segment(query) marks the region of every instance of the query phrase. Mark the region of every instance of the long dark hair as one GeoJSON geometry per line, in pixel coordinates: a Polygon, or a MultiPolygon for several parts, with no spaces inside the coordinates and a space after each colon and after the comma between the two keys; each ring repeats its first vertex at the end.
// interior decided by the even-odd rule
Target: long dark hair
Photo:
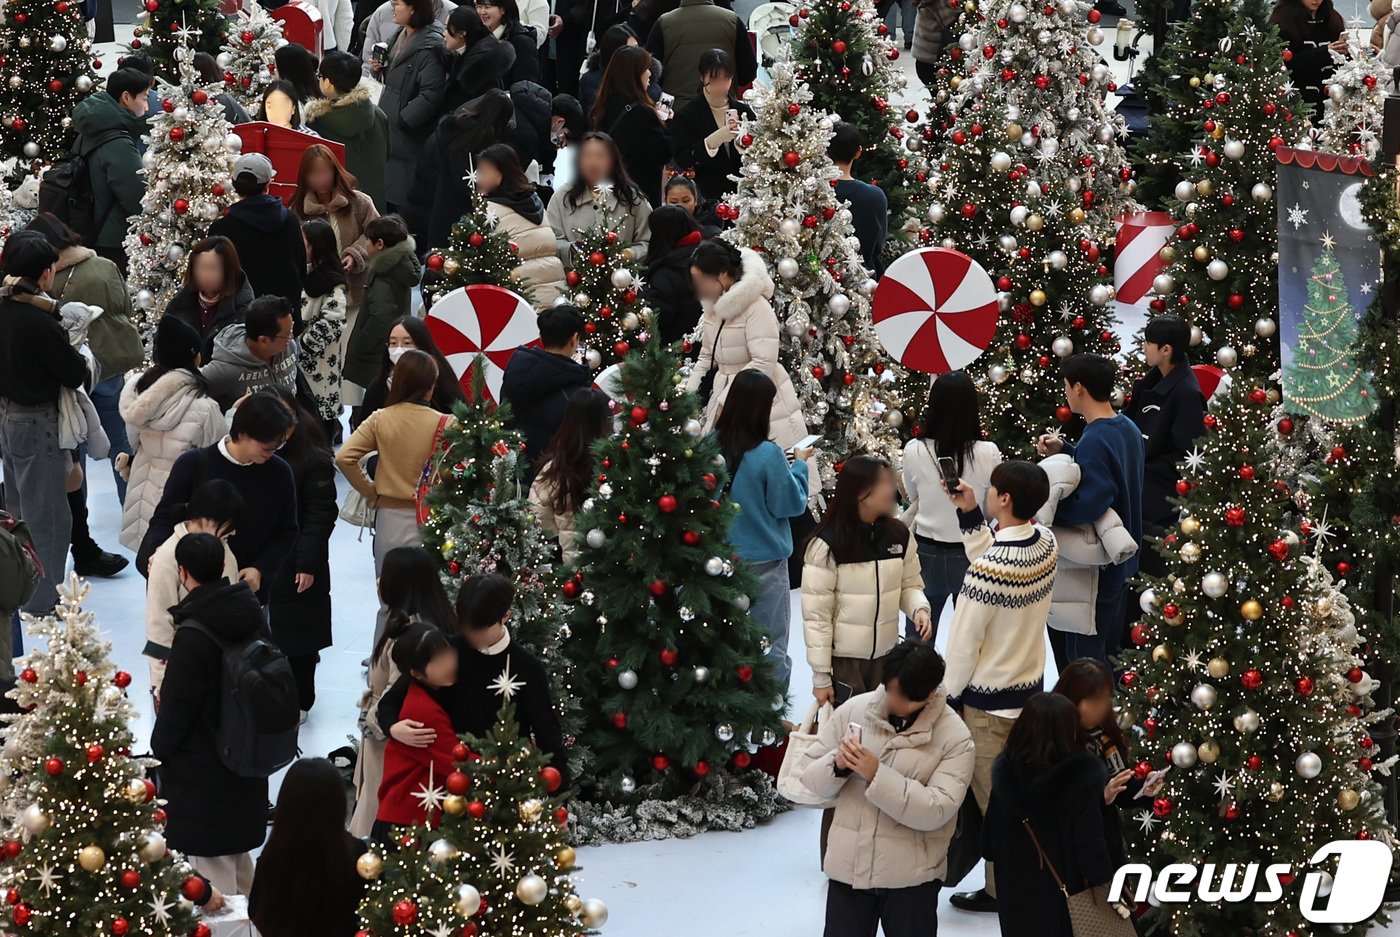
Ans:
{"type": "MultiPolygon", "coordinates": [[[[1077,706],[1081,701],[1102,695],[1108,696],[1111,700],[1115,684],[1113,673],[1105,663],[1093,658],[1080,658],[1071,662],[1062,670],[1052,692],[1067,698],[1077,706]]],[[[1126,760],[1128,756],[1128,743],[1117,721],[1111,714],[1099,728],[1126,760]]]]}
{"type": "Polygon", "coordinates": [[[713,239],[698,244],[692,255],[690,266],[708,276],[717,278],[722,275],[726,275],[737,281],[743,277],[743,256],[740,249],[726,241],[713,239]]]}
{"type": "MultiPolygon", "coordinates": [[[[466,401],[458,378],[446,358],[438,347],[424,319],[409,315],[398,318],[391,323],[387,334],[392,332],[395,327],[402,327],[412,339],[416,348],[430,354],[438,364],[438,376],[432,397],[434,408],[444,412],[451,412],[456,403],[466,401]]],[[[388,356],[387,343],[381,353],[381,368],[373,386],[384,389],[383,399],[387,398],[388,377],[393,373],[393,363],[388,356]]]]}
{"type": "Polygon", "coordinates": [[[301,758],[292,765],[283,780],[278,794],[276,816],[269,838],[258,861],[250,897],[249,913],[260,933],[272,937],[299,937],[314,933],[339,932],[343,920],[327,917],[330,913],[351,921],[363,886],[355,868],[357,844],[344,828],[346,819],[345,784],[339,769],[323,758],[301,758]]]}
{"type": "Polygon", "coordinates": [[[884,474],[893,472],[887,459],[871,455],[858,455],[846,460],[837,478],[834,494],[828,503],[826,511],[809,536],[807,542],[820,538],[829,541],[833,553],[846,553],[861,534],[860,501],[879,481],[884,474]]]}
{"type": "Polygon", "coordinates": [[[643,196],[639,188],[631,178],[625,166],[620,148],[612,136],[602,131],[590,131],[583,134],[574,146],[575,171],[574,178],[566,192],[565,199],[571,209],[576,209],[585,196],[591,198],[592,194],[578,167],[585,144],[589,142],[597,142],[608,150],[613,166],[612,178],[613,192],[619,203],[630,210],[642,201],[643,196]]]}
{"type": "Polygon", "coordinates": [[[549,443],[542,458],[544,466],[536,479],[552,487],[551,507],[556,513],[567,514],[576,512],[585,499],[595,472],[595,463],[592,451],[595,442],[609,434],[612,422],[608,396],[601,391],[589,388],[577,391],[570,398],[560,427],[549,443]]]}
{"type": "Polygon", "coordinates": [[[963,370],[955,370],[938,376],[933,383],[922,418],[922,437],[933,443],[936,456],[954,459],[956,473],[961,476],[971,458],[973,447],[982,437],[979,396],[973,380],[963,370]]]}
{"type": "Polygon", "coordinates": [[[333,283],[344,283],[346,279],[344,274],[334,227],[325,218],[314,218],[303,223],[302,231],[309,248],[308,261],[312,269],[318,272],[333,283]]]}
{"type": "Polygon", "coordinates": [[[715,431],[728,469],[732,474],[743,455],[768,439],[772,405],[776,396],[776,384],[760,370],[749,368],[738,373],[731,383],[721,412],[715,424],[715,431]]]}
{"type": "Polygon", "coordinates": [[[186,288],[194,290],[197,296],[199,291],[194,272],[196,260],[202,253],[211,252],[219,256],[223,267],[223,285],[220,298],[227,298],[235,296],[242,284],[244,277],[236,248],[231,240],[221,235],[211,235],[196,242],[189,250],[182,285],[186,288]]]}
{"type": "Polygon", "coordinates": [[[495,143],[481,151],[476,157],[476,161],[490,163],[498,170],[502,178],[501,184],[495,192],[489,194],[487,198],[512,199],[526,193],[533,192],[535,188],[529,181],[521,165],[519,157],[514,148],[504,143],[495,143]]]}
{"type": "Polygon", "coordinates": [[[628,41],[635,39],[640,43],[640,38],[632,28],[625,24],[615,24],[605,30],[599,38],[594,52],[587,58],[586,67],[590,70],[605,71],[613,56],[618,50],[628,45],[628,41]]]}
{"type": "Polygon", "coordinates": [[[456,132],[449,142],[449,148],[454,158],[463,161],[503,139],[514,113],[514,104],[508,93],[500,89],[493,88],[468,101],[455,111],[452,118],[453,126],[456,132]]]}
{"type": "MultiPolygon", "coordinates": [[[[1306,31],[1306,24],[1314,15],[1301,0],[1278,0],[1270,14],[1268,22],[1279,27],[1280,32],[1286,42],[1303,38],[1306,31]]],[[[1334,34],[1332,38],[1340,37],[1345,29],[1343,17],[1335,8],[1332,0],[1322,0],[1315,17],[1331,26],[1334,34]]]]}
{"type": "Polygon", "coordinates": [[[691,254],[700,240],[701,230],[693,216],[679,205],[663,205],[654,209],[648,220],[651,234],[647,255],[648,268],[655,269],[675,253],[691,254]]]}
{"type": "Polygon", "coordinates": [[[1014,765],[1052,765],[1083,749],[1077,706],[1066,697],[1052,693],[1038,692],[1027,700],[1012,728],[1003,753],[1008,762],[1014,765]]]}
{"type": "Polygon", "coordinates": [[[595,127],[603,127],[609,108],[614,99],[644,107],[654,114],[647,86],[642,83],[642,76],[652,65],[652,56],[647,50],[639,46],[624,46],[615,53],[604,72],[598,93],[590,112],[590,117],[595,127]]]}
{"type": "Polygon", "coordinates": [[[299,105],[322,96],[320,91],[318,71],[319,60],[314,53],[299,44],[290,42],[276,50],[274,56],[277,75],[292,87],[292,97],[299,105]]]}
{"type": "Polygon", "coordinates": [[[302,108],[302,101],[299,90],[291,81],[279,79],[272,82],[265,88],[260,104],[257,119],[264,121],[268,121],[266,108],[267,100],[272,92],[281,92],[289,98],[292,104],[293,112],[291,123],[293,128],[303,127],[302,108]]]}
{"type": "Polygon", "coordinates": [[[282,386],[271,388],[293,415],[295,427],[278,454],[291,466],[295,477],[299,480],[317,452],[330,456],[330,448],[318,415],[312,413],[302,404],[291,390],[282,386]]]}
{"type": "Polygon", "coordinates": [[[440,579],[439,565],[432,555],[421,546],[391,548],[385,555],[381,567],[378,585],[379,597],[388,610],[386,626],[372,653],[372,660],[378,660],[387,642],[400,636],[414,620],[422,620],[448,632],[455,627],[457,620],[455,612],[440,579]]]}

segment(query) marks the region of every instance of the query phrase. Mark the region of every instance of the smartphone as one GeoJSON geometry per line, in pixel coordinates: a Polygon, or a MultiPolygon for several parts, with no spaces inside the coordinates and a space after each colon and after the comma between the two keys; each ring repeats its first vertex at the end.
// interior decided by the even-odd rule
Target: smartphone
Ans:
{"type": "Polygon", "coordinates": [[[819,434],[811,434],[804,437],[786,450],[788,453],[792,453],[795,449],[813,448],[825,437],[819,434]]]}
{"type": "Polygon", "coordinates": [[[1172,764],[1166,767],[1150,772],[1144,780],[1143,784],[1136,796],[1135,799],[1146,797],[1154,796],[1158,785],[1172,769],[1172,764]]]}
{"type": "Polygon", "coordinates": [[[949,457],[938,457],[937,462],[939,471],[948,494],[956,493],[961,483],[956,470],[954,460],[949,457]]]}
{"type": "Polygon", "coordinates": [[[735,109],[731,108],[727,110],[725,115],[726,123],[735,122],[739,121],[739,112],[735,109]]]}
{"type": "Polygon", "coordinates": [[[373,64],[379,68],[383,68],[387,61],[389,49],[388,43],[384,42],[379,42],[372,45],[371,56],[371,60],[373,64]]]}
{"type": "Polygon", "coordinates": [[[854,723],[849,723],[845,732],[844,737],[855,741],[860,744],[863,739],[863,728],[860,724],[854,723]]]}
{"type": "Polygon", "coordinates": [[[836,680],[833,684],[835,695],[835,703],[838,707],[843,704],[853,696],[853,686],[836,680]]]}

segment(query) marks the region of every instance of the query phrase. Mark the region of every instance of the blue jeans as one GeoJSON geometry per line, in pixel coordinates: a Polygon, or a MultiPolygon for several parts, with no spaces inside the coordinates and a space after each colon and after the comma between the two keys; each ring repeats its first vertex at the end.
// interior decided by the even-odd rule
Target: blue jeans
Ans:
{"type": "Polygon", "coordinates": [[[889,39],[893,44],[896,39],[896,19],[901,23],[905,36],[906,45],[911,42],[915,29],[915,14],[912,0],[896,0],[890,7],[885,16],[885,23],[889,30],[889,39]]]}
{"type": "Polygon", "coordinates": [[[89,395],[97,412],[100,423],[111,444],[109,459],[111,463],[119,504],[124,504],[127,482],[117,473],[115,463],[119,453],[124,452],[130,457],[135,454],[127,436],[126,425],[119,412],[119,401],[124,385],[124,375],[118,375],[94,386],[89,395]]]}
{"type": "MultiPolygon", "coordinates": [[[[3,455],[6,509],[26,522],[44,571],[44,577],[23,610],[35,614],[47,614],[57,603],[57,586],[64,581],[71,534],[72,518],[65,486],[68,462],[58,443],[58,412],[56,404],[23,405],[0,397],[0,451],[3,455]]],[[[13,681],[8,629],[0,640],[0,687],[8,687],[13,681]]]]}
{"type": "Polygon", "coordinates": [[[751,606],[750,615],[772,643],[766,656],[772,667],[773,675],[782,693],[786,694],[789,688],[792,664],[788,649],[791,615],[790,590],[788,576],[788,560],[782,559],[750,565],[759,582],[759,591],[751,606]]]}
{"type": "MultiPolygon", "coordinates": [[[[927,543],[921,540],[918,544],[918,553],[925,595],[930,602],[933,633],[929,640],[930,645],[936,637],[943,607],[950,600],[955,601],[970,564],[960,541],[955,548],[927,543]]],[[[912,620],[906,618],[905,634],[908,638],[917,638],[917,633],[912,620]]]]}
{"type": "Polygon", "coordinates": [[[1118,654],[1123,625],[1123,603],[1125,588],[1123,582],[1104,590],[1102,578],[1095,604],[1095,620],[1097,633],[1093,635],[1065,633],[1065,645],[1066,657],[1070,661],[1083,657],[1091,657],[1111,666],[1108,656],[1118,654]]]}

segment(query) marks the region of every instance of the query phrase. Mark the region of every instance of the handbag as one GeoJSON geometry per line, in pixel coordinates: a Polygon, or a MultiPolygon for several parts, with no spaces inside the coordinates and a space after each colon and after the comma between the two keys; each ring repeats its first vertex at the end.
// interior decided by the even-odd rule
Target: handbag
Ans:
{"type": "MultiPolygon", "coordinates": [[[[352,485],[339,512],[340,519],[353,526],[361,528],[373,528],[376,512],[369,500],[352,485]]],[[[359,470],[367,476],[372,478],[371,464],[378,455],[377,451],[372,451],[360,457],[357,463],[359,470]]]]}
{"type": "Polygon", "coordinates": [[[418,484],[415,490],[414,499],[417,523],[421,526],[428,522],[430,512],[426,500],[428,495],[438,480],[441,467],[446,455],[443,439],[446,427],[452,418],[451,414],[442,414],[439,419],[434,435],[430,454],[423,467],[418,484]]]}
{"type": "Polygon", "coordinates": [[[794,804],[807,807],[826,808],[834,806],[835,800],[825,801],[809,790],[801,781],[801,775],[808,765],[823,753],[820,749],[817,728],[818,718],[825,720],[832,718],[833,708],[829,703],[821,706],[814,700],[801,724],[788,734],[787,749],[780,767],[776,784],[778,794],[794,804]]]}
{"type": "Polygon", "coordinates": [[[1130,919],[1131,910],[1122,905],[1108,903],[1107,896],[1109,885],[1091,886],[1073,894],[1069,893],[1064,882],[1043,849],[1028,819],[1023,819],[1023,824],[1038,854],[1042,866],[1048,870],[1067,902],[1073,937],[1135,937],[1136,932],[1130,919]]]}

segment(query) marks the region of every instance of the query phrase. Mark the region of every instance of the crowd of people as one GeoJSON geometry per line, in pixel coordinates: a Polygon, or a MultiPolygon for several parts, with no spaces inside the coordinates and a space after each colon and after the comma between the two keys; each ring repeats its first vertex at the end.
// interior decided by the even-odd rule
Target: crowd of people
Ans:
{"type": "MultiPolygon", "coordinates": [[[[306,867],[350,935],[357,843],[419,818],[412,796],[431,771],[449,773],[456,735],[490,728],[502,679],[524,679],[515,703],[522,727],[566,778],[565,743],[541,664],[509,634],[514,583],[497,574],[468,577],[450,602],[435,558],[423,549],[415,507],[423,468],[451,425],[463,388],[416,308],[426,252],[445,246],[453,224],[480,198],[520,248],[518,273],[538,302],[540,345],[513,354],[500,391],[524,440],[525,483],[537,518],[568,563],[581,549],[574,521],[595,478],[594,443],[614,432],[614,408],[584,363],[585,321],[565,286],[576,240],[602,223],[646,265],[646,294],[663,341],[695,340],[686,386],[705,397],[704,428],[718,439],[738,505],[731,546],[760,584],[749,612],[768,638],[767,657],[784,692],[791,685],[791,590],[797,585],[815,703],[830,707],[801,780],[827,806],[821,838],[830,937],[871,933],[878,920],[889,937],[928,932],[965,796],[983,815],[986,888],[952,897],[962,910],[1000,912],[1005,934],[1070,934],[1064,902],[1020,827],[1026,822],[1067,881],[1103,884],[1123,850],[1115,813],[1154,783],[1124,775],[1129,749],[1111,714],[1112,664],[1124,633],[1126,580],[1156,559],[1146,550],[1077,578],[1076,616],[1050,614],[1056,583],[1070,580],[1054,531],[1114,519],[1138,547],[1171,524],[1175,465],[1201,430],[1204,402],[1186,358],[1188,324],[1156,316],[1143,335],[1148,368],[1120,413],[1112,403],[1118,364],[1083,353],[1062,362],[1066,400],[1086,426],[1075,446],[1053,435],[1036,441],[1045,464],[1072,462],[1077,482],[1055,496],[1045,466],[1004,458],[982,435],[977,388],[961,371],[940,376],[899,466],[869,455],[846,459],[821,519],[808,520],[814,478],[805,417],[779,355],[772,280],[760,255],[714,237],[723,225],[710,208],[737,184],[736,128],[750,113],[735,91],[754,78],[754,54],[739,18],[711,0],[558,9],[512,1],[391,0],[362,17],[363,29],[321,59],[283,52],[259,116],[345,144],[344,164],[323,144],[305,148],[289,204],[269,192],[274,167],[259,153],[239,156],[231,172],[236,201],[186,253],[183,285],[160,315],[146,349],[133,321],[121,244],[128,219],[141,211],[140,146],[153,81],[148,62],[132,56],[74,112],[74,125],[89,143],[96,228],[82,233],[46,213],[5,242],[0,307],[0,434],[7,510],[27,520],[46,573],[25,612],[52,612],[70,551],[80,575],[118,576],[130,561],[92,541],[83,473],[89,457],[110,459],[122,512],[120,543],[147,581],[147,647],[168,838],[220,894],[247,893],[263,935],[306,934],[304,910],[275,869],[306,867]],[[380,607],[366,665],[352,816],[326,811],[332,767],[313,758],[297,762],[283,783],[267,848],[268,777],[230,765],[216,745],[224,646],[263,639],[285,660],[294,723],[315,707],[318,654],[332,644],[331,532],[340,517],[370,528],[380,607]],[[947,603],[953,604],[945,658],[932,645],[947,603]],[[1047,632],[1060,682],[1045,694],[1047,632]],[[73,305],[103,310],[75,325],[73,305]],[[353,493],[342,506],[337,474],[353,493]]],[[[887,219],[883,193],[853,175],[863,144],[855,127],[838,123],[830,146],[867,266],[878,273],[887,219]]],[[[0,629],[0,685],[14,682],[9,630],[0,629]]]]}

